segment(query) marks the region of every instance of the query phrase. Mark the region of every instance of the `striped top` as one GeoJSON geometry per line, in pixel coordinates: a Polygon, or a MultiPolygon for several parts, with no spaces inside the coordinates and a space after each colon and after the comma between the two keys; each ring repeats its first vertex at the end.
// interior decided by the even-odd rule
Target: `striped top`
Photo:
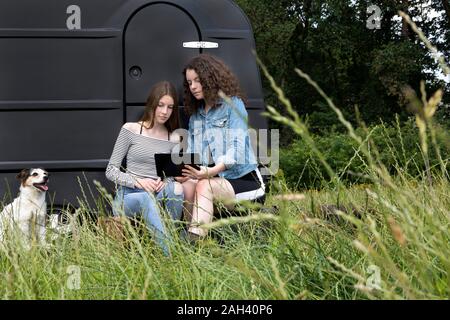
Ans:
{"type": "Polygon", "coordinates": [[[135,187],[136,178],[158,178],[156,168],[154,156],[155,153],[170,153],[174,147],[179,143],[172,142],[138,134],[122,127],[116,142],[109,162],[106,171],[106,178],[119,185],[126,186],[131,188],[135,187]],[[127,164],[126,172],[122,172],[120,169],[122,162],[126,156],[127,164]]]}

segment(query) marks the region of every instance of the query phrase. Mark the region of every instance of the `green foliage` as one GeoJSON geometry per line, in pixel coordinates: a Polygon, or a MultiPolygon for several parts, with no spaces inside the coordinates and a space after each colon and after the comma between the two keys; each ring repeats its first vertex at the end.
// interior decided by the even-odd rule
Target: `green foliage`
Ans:
{"type": "MultiPolygon", "coordinates": [[[[367,140],[363,142],[372,150],[376,146],[379,161],[387,168],[389,173],[396,175],[400,169],[404,175],[409,175],[412,179],[419,178],[425,168],[424,159],[420,149],[420,141],[414,121],[410,119],[399,130],[396,126],[382,124],[368,129],[373,144],[369,146],[367,140]]],[[[331,167],[341,178],[343,182],[348,184],[369,182],[364,175],[367,170],[367,159],[362,153],[358,144],[346,134],[331,131],[327,134],[314,136],[315,145],[323,154],[327,162],[331,167]]],[[[320,188],[329,184],[329,178],[325,170],[317,160],[316,156],[307,143],[300,139],[280,151],[280,167],[290,188],[297,189],[308,188],[320,188]]],[[[446,132],[447,128],[438,128],[437,142],[441,152],[441,156],[446,163],[448,169],[450,167],[450,146],[446,132]]],[[[439,170],[439,160],[432,149],[430,155],[430,165],[435,170],[439,170]]],[[[360,128],[355,131],[362,136],[366,135],[365,131],[360,128]]]]}
{"type": "MultiPolygon", "coordinates": [[[[441,1],[430,1],[425,4],[418,0],[405,2],[390,0],[381,0],[369,2],[364,0],[323,0],[315,1],[307,0],[275,1],[263,0],[236,0],[249,18],[253,26],[258,54],[270,73],[286,94],[299,114],[308,117],[308,122],[313,132],[325,131],[332,126],[340,127],[336,119],[328,118],[328,122],[324,122],[324,112],[319,106],[322,100],[315,90],[298,79],[298,75],[294,72],[294,68],[299,68],[308,74],[313,75],[314,79],[333,100],[343,113],[352,114],[356,105],[359,109],[363,120],[369,125],[378,124],[380,119],[387,122],[393,121],[393,114],[399,114],[402,121],[406,120],[408,116],[401,88],[407,84],[418,92],[420,79],[425,79],[432,93],[442,87],[449,94],[450,86],[435,78],[433,72],[439,69],[438,65],[413,33],[398,16],[398,10],[407,11],[449,60],[450,46],[449,35],[450,16],[446,18],[441,1]],[[370,30],[365,26],[369,16],[365,11],[370,4],[378,5],[382,12],[381,29],[370,30]],[[427,18],[431,9],[441,13],[438,17],[431,19],[427,18]]],[[[281,104],[270,88],[268,81],[264,79],[265,98],[267,104],[277,107],[281,104]]],[[[439,117],[448,121],[450,117],[450,95],[446,93],[439,117]]],[[[287,146],[294,137],[294,133],[286,130],[280,140],[283,145],[287,146]]],[[[282,128],[279,124],[272,122],[271,127],[282,128]]]]}

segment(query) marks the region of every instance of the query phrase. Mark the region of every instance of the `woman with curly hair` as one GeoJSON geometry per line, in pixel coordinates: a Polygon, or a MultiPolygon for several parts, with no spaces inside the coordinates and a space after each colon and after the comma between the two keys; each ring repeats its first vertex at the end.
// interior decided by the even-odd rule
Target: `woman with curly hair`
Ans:
{"type": "Polygon", "coordinates": [[[202,165],[198,171],[190,165],[183,169],[183,176],[176,179],[183,184],[186,207],[186,219],[191,221],[188,231],[189,238],[196,240],[207,235],[207,231],[201,225],[213,221],[213,201],[222,200],[227,207],[231,210],[237,200],[250,200],[258,198],[264,195],[265,187],[259,171],[248,133],[247,112],[244,103],[245,99],[239,85],[237,78],[221,60],[211,55],[202,54],[193,58],[183,70],[184,80],[184,105],[190,115],[189,124],[189,135],[187,153],[200,153],[202,165]],[[220,92],[226,95],[221,97],[220,92]]]}

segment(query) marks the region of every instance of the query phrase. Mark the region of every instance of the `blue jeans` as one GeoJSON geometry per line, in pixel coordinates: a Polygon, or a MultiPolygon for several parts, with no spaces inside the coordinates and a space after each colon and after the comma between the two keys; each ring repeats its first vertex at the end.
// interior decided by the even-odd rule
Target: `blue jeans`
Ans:
{"type": "Polygon", "coordinates": [[[165,228],[161,217],[160,206],[165,208],[172,219],[176,221],[181,219],[184,196],[181,184],[175,194],[175,182],[173,180],[169,180],[161,191],[157,193],[149,193],[145,190],[136,188],[134,189],[123,186],[119,186],[116,195],[113,206],[113,214],[117,216],[125,214],[126,216],[134,218],[141,213],[148,228],[154,233],[156,241],[167,256],[169,251],[167,242],[171,240],[165,228]]]}

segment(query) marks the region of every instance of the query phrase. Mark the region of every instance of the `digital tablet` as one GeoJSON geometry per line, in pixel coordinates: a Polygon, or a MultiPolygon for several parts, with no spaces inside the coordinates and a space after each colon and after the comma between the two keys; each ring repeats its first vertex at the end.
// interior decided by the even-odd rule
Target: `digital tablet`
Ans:
{"type": "Polygon", "coordinates": [[[186,160],[178,164],[173,162],[171,153],[157,153],[154,155],[157,172],[157,175],[162,178],[167,177],[173,177],[182,176],[182,170],[185,166],[187,164],[193,167],[197,170],[200,169],[199,165],[201,165],[200,159],[200,155],[196,153],[192,153],[179,155],[175,154],[173,158],[176,159],[181,157],[186,160]]]}

